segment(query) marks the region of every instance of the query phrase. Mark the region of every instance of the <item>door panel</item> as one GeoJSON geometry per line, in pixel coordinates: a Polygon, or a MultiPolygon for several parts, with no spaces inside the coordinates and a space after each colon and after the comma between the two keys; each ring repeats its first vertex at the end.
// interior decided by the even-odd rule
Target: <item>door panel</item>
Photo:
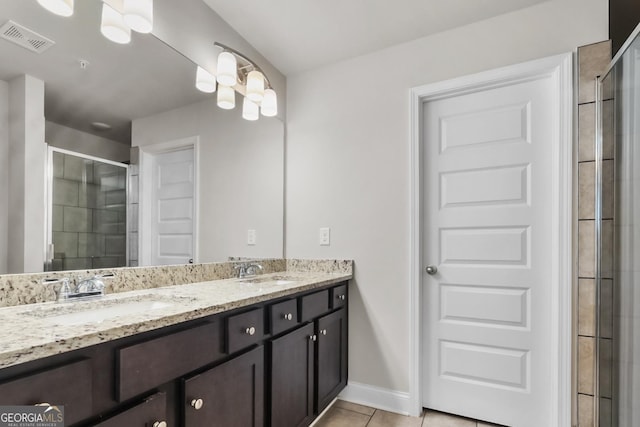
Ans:
{"type": "Polygon", "coordinates": [[[155,230],[153,235],[157,236],[153,242],[153,251],[151,263],[155,265],[178,264],[185,263],[194,258],[195,248],[194,239],[195,215],[195,161],[193,148],[189,148],[160,154],[154,156],[154,211],[153,222],[155,230]]]}
{"type": "Polygon", "coordinates": [[[425,102],[423,111],[424,201],[424,265],[436,265],[438,272],[433,275],[424,274],[424,407],[512,426],[550,426],[551,364],[552,357],[551,282],[552,179],[554,128],[554,81],[548,74],[534,79],[464,93],[425,102]]]}

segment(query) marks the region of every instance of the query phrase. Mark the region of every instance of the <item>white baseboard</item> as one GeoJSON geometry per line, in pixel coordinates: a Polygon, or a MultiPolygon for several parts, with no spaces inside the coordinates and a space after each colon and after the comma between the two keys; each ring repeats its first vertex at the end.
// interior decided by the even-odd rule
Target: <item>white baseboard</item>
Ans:
{"type": "Polygon", "coordinates": [[[342,400],[404,415],[409,415],[416,416],[415,412],[418,408],[413,408],[411,404],[410,394],[406,392],[402,392],[360,383],[349,381],[347,386],[340,394],[338,398],[342,400]]]}

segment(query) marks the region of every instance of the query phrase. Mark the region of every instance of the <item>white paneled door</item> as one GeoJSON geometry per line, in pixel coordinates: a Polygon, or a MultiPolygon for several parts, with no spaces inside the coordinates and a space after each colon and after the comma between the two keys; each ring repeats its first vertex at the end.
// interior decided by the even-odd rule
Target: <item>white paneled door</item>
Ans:
{"type": "Polygon", "coordinates": [[[553,74],[546,72],[539,75],[500,84],[495,83],[425,101],[422,108],[423,202],[423,403],[424,407],[515,427],[555,426],[551,400],[557,395],[557,320],[553,310],[557,271],[554,225],[557,221],[558,149],[558,86],[553,74]]]}
{"type": "Polygon", "coordinates": [[[153,156],[153,225],[152,256],[151,265],[185,264],[193,261],[194,255],[195,195],[194,152],[193,147],[176,151],[170,151],[153,156]]]}

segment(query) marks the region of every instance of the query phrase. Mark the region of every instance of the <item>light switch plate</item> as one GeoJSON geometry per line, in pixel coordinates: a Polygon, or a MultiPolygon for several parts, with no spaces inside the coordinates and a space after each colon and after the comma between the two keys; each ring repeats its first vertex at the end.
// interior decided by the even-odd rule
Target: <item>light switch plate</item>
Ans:
{"type": "Polygon", "coordinates": [[[254,229],[249,229],[247,233],[247,244],[250,245],[255,245],[256,243],[257,236],[256,235],[256,230],[254,229]]]}
{"type": "Polygon", "coordinates": [[[319,229],[319,244],[322,246],[329,246],[330,244],[330,228],[326,227],[324,227],[319,229]]]}

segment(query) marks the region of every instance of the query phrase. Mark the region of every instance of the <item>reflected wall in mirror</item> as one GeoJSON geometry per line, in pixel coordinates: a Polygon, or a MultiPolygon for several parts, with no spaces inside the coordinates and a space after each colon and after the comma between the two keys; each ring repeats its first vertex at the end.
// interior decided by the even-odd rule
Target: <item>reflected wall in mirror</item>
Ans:
{"type": "MultiPolygon", "coordinates": [[[[51,41],[40,54],[0,37],[0,273],[41,272],[46,263],[52,269],[79,269],[133,265],[224,261],[230,256],[259,257],[283,257],[284,129],[281,119],[261,117],[256,123],[243,120],[239,109],[227,111],[216,107],[215,94],[203,94],[195,88],[196,64],[152,35],[133,34],[130,45],[116,45],[100,35],[101,0],[76,1],[74,14],[66,19],[52,14],[30,0],[0,0],[0,26],[10,21],[16,29],[51,41]],[[118,224],[97,225],[106,205],[90,204],[96,182],[89,182],[87,172],[67,180],[65,168],[52,160],[47,168],[48,146],[72,154],[128,165],[126,209],[119,213],[118,224]],[[61,204],[52,192],[55,179],[70,181],[73,188],[90,188],[89,193],[77,193],[61,204]],[[186,149],[192,150],[192,163],[181,169],[172,162],[162,164],[158,159],[186,149]],[[175,191],[187,182],[194,187],[191,202],[175,191]],[[191,217],[191,237],[179,227],[191,217]],[[158,182],[166,186],[164,196],[152,192],[158,182]],[[96,226],[105,231],[111,228],[118,232],[97,237],[96,226]],[[249,245],[247,236],[254,229],[255,243],[249,245]],[[122,257],[123,231],[126,256],[122,257]],[[146,227],[155,221],[156,227],[146,227]]],[[[75,173],[73,157],[69,157],[69,176],[75,173]]],[[[211,40],[213,58],[218,53],[211,40]]]]}

